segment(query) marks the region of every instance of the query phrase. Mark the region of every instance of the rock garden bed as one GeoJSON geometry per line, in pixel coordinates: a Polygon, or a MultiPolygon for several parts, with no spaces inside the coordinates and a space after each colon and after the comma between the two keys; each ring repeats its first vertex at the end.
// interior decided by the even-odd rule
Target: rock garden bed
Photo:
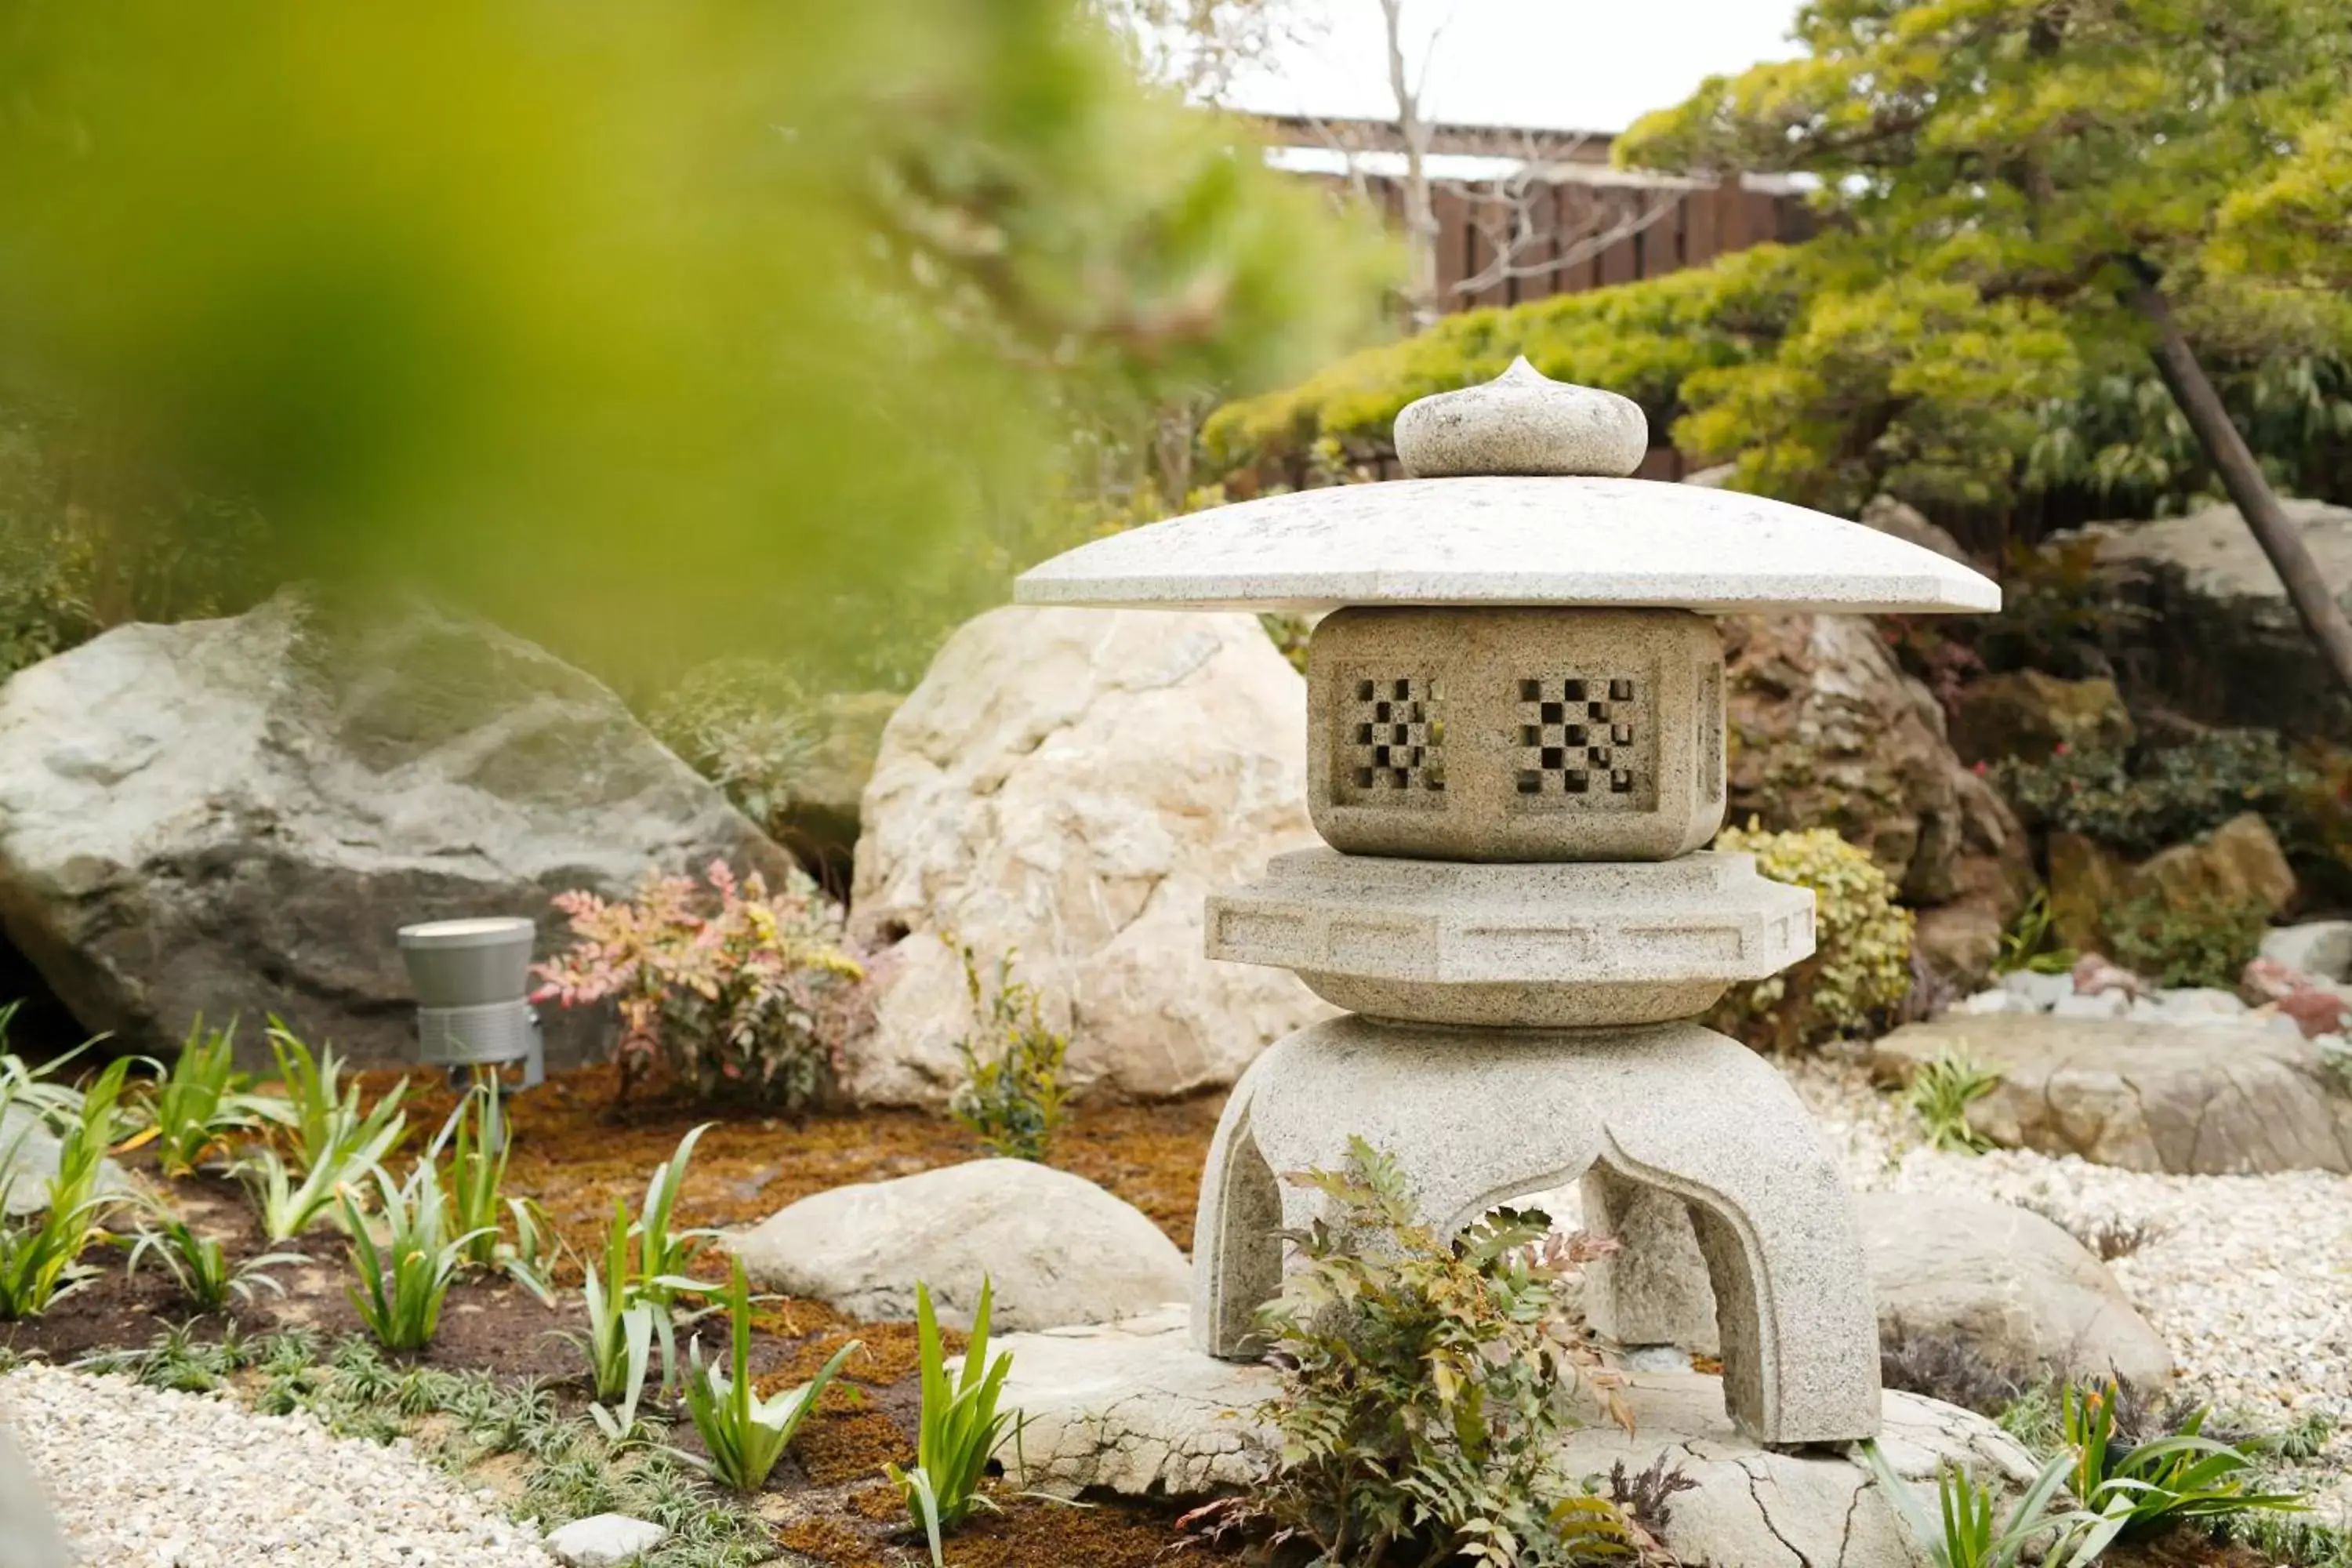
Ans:
{"type": "MultiPolygon", "coordinates": [[[[649,1173],[708,1113],[660,1098],[617,1105],[612,1068],[568,1072],[509,1103],[517,1137],[505,1190],[538,1201],[572,1251],[555,1268],[559,1306],[495,1275],[456,1284],[430,1347],[407,1355],[373,1349],[350,1300],[347,1242],[330,1228],[273,1245],[241,1185],[216,1173],[163,1178],[151,1147],[131,1149],[122,1163],[236,1261],[279,1251],[283,1290],[195,1316],[159,1269],[127,1276],[119,1264],[40,1316],[0,1327],[0,1400],[89,1564],[223,1565],[283,1560],[362,1564],[545,1563],[540,1528],[609,1511],[658,1520],[671,1532],[655,1564],[777,1562],[898,1568],[929,1560],[883,1466],[913,1461],[918,1424],[917,1334],[906,1321],[862,1319],[811,1298],[772,1297],[755,1308],[750,1364],[762,1395],[797,1385],[853,1337],[861,1342],[763,1489],[732,1503],[661,1451],[705,1452],[689,1423],[670,1423],[656,1443],[613,1447],[593,1432],[579,1352],[556,1332],[579,1327],[580,1258],[595,1259],[614,1199],[636,1208],[649,1173]],[[124,1456],[100,1485],[77,1479],[89,1443],[124,1456]]],[[[2177,1367],[2180,1394],[2312,1436],[2284,1472],[2313,1490],[2323,1519],[2351,1510],[2345,1417],[2352,1415],[2352,1305],[2342,1284],[2352,1258],[2352,1179],[2316,1172],[2222,1178],[2123,1171],[2013,1150],[1975,1156],[1937,1152],[1856,1061],[1809,1060],[1791,1070],[1861,1191],[2016,1204],[2104,1256],[2118,1312],[2143,1316],[2177,1367]]],[[[981,1152],[960,1126],[914,1111],[786,1118],[744,1114],[715,1118],[696,1145],[675,1223],[745,1227],[817,1193],[961,1164],[981,1152]]],[[[1032,1454],[991,1485],[1003,1511],[979,1514],[948,1542],[950,1563],[1027,1568],[1071,1563],[1141,1567],[1177,1548],[1208,1560],[1244,1550],[1193,1540],[1146,1478],[1080,1468],[1057,1478],[1072,1428],[1047,1416],[1032,1454]],[[1084,1479],[1083,1507],[1047,1500],[1084,1479]]],[[[1196,1184],[1221,1097],[1078,1111],[1055,1139],[1052,1163],[1133,1204],[1171,1241],[1189,1238],[1196,1184]]],[[[2109,1563],[2244,1567],[2286,1560],[2180,1536],[2108,1554],[2109,1563]]],[[[1032,1350],[1029,1396],[1043,1407],[1068,1370],[1032,1350]]],[[[415,1124],[436,1126],[456,1101],[436,1085],[407,1101],[415,1124]]],[[[2000,1264],[2057,1300],[2021,1253],[2000,1264]]],[[[1596,1426],[1595,1464],[1630,1446],[1596,1426]]],[[[1685,1398],[1671,1376],[1640,1399],[1685,1398]]],[[[1727,1475],[1752,1472],[1728,1449],[1727,1475]]]]}
{"type": "MultiPolygon", "coordinates": [[[[162,1191],[192,1229],[218,1242],[232,1267],[273,1252],[282,1293],[263,1289],[216,1314],[194,1313],[165,1271],[97,1255],[105,1272],[39,1315],[0,1325],[0,1416],[19,1424],[34,1469],[66,1504],[62,1521],[91,1567],[260,1563],[299,1547],[305,1563],[521,1564],[547,1562],[537,1537],[507,1516],[546,1523],[618,1500],[642,1510],[677,1508],[708,1489],[678,1465],[630,1487],[591,1436],[580,1352],[558,1335],[580,1328],[581,1258],[597,1259],[614,1199],[637,1208],[650,1172],[705,1120],[674,1220],[678,1226],[741,1226],[821,1191],[965,1163],[982,1152],[955,1122],[907,1110],[799,1118],[718,1115],[657,1099],[620,1106],[612,1068],[569,1072],[507,1102],[516,1137],[504,1191],[538,1203],[572,1249],[551,1269],[556,1306],[498,1275],[454,1284],[430,1346],[413,1353],[376,1352],[345,1289],[354,1278],[344,1237],[325,1226],[290,1241],[269,1242],[242,1184],[214,1172],[165,1179],[145,1148],[121,1156],[133,1183],[162,1191]],[[80,1481],[87,1443],[132,1455],[98,1488],[80,1481]],[[286,1416],[241,1414],[240,1402],[287,1406],[286,1416]],[[116,1376],[87,1377],[70,1366],[121,1367],[116,1376]],[[319,1424],[352,1440],[323,1441],[319,1424]]],[[[912,1324],[860,1321],[815,1300],[767,1296],[754,1310],[751,1365],[762,1395],[797,1384],[850,1340],[861,1342],[729,1542],[688,1534],[655,1563],[790,1562],[891,1565],[929,1561],[883,1465],[914,1463],[919,1397],[912,1324]]],[[[1081,1111],[1056,1138],[1056,1162],[1118,1194],[1171,1235],[1188,1237],[1199,1170],[1218,1107],[1216,1098],[1081,1111]]],[[[997,1514],[981,1514],[954,1542],[956,1564],[1147,1563],[1177,1541],[1172,1509],[1142,1502],[1070,1507],[1005,1490],[997,1514]]],[[[437,1084],[406,1099],[412,1126],[436,1127],[457,1101],[437,1084]]],[[[690,1425],[678,1420],[659,1439],[694,1456],[705,1451],[690,1425]]],[[[390,1089],[394,1075],[367,1075],[371,1096],[390,1089]]]]}

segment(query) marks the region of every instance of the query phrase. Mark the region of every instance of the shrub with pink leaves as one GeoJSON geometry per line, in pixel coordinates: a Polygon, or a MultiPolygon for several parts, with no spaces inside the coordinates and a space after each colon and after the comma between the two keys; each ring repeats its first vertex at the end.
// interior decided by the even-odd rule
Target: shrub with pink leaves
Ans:
{"type": "Polygon", "coordinates": [[[563,956],[534,968],[543,983],[532,998],[573,1006],[614,1002],[621,1026],[618,1052],[625,1086],[659,1068],[700,1098],[750,1098],[797,1110],[814,1100],[840,1071],[842,1046],[863,1002],[863,970],[845,946],[841,911],[796,872],[783,889],[772,895],[758,872],[739,880],[723,862],[712,863],[702,884],[684,876],[651,876],[635,899],[613,903],[583,889],[559,894],[553,901],[569,918],[575,940],[563,956]]]}

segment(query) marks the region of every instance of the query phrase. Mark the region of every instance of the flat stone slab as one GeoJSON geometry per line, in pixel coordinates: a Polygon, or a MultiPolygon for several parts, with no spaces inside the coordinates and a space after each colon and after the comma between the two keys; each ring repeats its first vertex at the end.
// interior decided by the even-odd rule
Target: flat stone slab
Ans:
{"type": "MultiPolygon", "coordinates": [[[[1066,1494],[1103,1488],[1129,1496],[1191,1497],[1254,1484],[1272,1459],[1273,1442],[1258,1409],[1280,1390],[1280,1377],[1267,1366],[1218,1362],[1192,1348],[1184,1310],[1175,1308],[1118,1325],[1006,1336],[1000,1343],[1014,1356],[1004,1401],[1028,1418],[1017,1453],[1006,1456],[1018,1485],[1066,1494]]],[[[1720,1381],[1696,1373],[1630,1373],[1634,1434],[1599,1421],[1570,1435],[1563,1456],[1571,1475],[1603,1477],[1618,1460],[1638,1470],[1664,1454],[1698,1485],[1674,1497],[1664,1542],[1685,1560],[1752,1568],[1888,1568],[1925,1563],[1858,1458],[1844,1450],[1770,1451],[1737,1435],[1724,1412],[1720,1381]]],[[[2035,1471],[2030,1457],[1989,1420],[1929,1399],[1891,1391],[1883,1396],[1882,1449],[1898,1474],[1927,1485],[1946,1459],[2003,1489],[2021,1488],[2035,1471]]]]}
{"type": "Polygon", "coordinates": [[[1777,609],[1883,613],[1998,610],[2000,587],[1975,571],[1913,543],[1788,502],[1727,490],[1609,477],[1457,477],[1334,486],[1218,507],[1092,542],[1032,568],[1015,581],[1018,604],[1321,612],[1350,605],[1537,605],[1671,607],[1706,612],[1777,609]]]}
{"type": "Polygon", "coordinates": [[[1544,1027],[1655,1022],[1701,1014],[1732,981],[1761,979],[1797,963],[1813,951],[1811,893],[1758,876],[1749,855],[1701,851],[1660,863],[1476,864],[1351,856],[1319,847],[1275,856],[1258,884],[1209,899],[1207,949],[1210,958],[1292,969],[1326,1000],[1354,1012],[1418,1022],[1544,1027]]]}
{"type": "Polygon", "coordinates": [[[2306,1169],[2352,1173],[2352,1100],[2334,1091],[2316,1044],[2282,1034],[2237,1026],[2048,1016],[1948,1014],[1891,1032],[1874,1045],[1873,1068],[1881,1079],[1905,1083],[1925,1065],[1948,1050],[2001,1072],[2001,1083],[1969,1110],[1970,1125],[1998,1143],[2139,1171],[2192,1174],[2262,1173],[2306,1169]]]}

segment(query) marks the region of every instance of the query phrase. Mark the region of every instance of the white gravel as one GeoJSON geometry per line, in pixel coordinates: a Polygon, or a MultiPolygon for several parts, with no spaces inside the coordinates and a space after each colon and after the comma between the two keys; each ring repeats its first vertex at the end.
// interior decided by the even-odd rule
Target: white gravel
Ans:
{"type": "Polygon", "coordinates": [[[2149,1174],[2011,1149],[1972,1156],[1927,1148],[1899,1099],[1874,1091],[1861,1068],[1810,1059],[1794,1065],[1789,1075],[1845,1163],[1849,1179],[1857,1189],[1962,1194],[2014,1203],[2044,1215],[2090,1245],[2103,1229],[2144,1235],[2137,1247],[2107,1266],[2173,1352],[2180,1392],[2220,1411],[2242,1413],[2273,1425],[2313,1410],[2335,1416],[2338,1427],[2326,1452],[2303,1469],[2320,1492],[2324,1518],[2352,1513],[2352,1178],[2313,1171],[2240,1176],[2149,1174]]]}
{"type": "Polygon", "coordinates": [[[0,1414],[25,1451],[84,1568],[554,1568],[533,1532],[509,1522],[400,1443],[388,1447],[330,1436],[309,1416],[257,1416],[223,1397],[151,1390],[121,1376],[99,1376],[28,1363],[0,1377],[0,1414]]]}

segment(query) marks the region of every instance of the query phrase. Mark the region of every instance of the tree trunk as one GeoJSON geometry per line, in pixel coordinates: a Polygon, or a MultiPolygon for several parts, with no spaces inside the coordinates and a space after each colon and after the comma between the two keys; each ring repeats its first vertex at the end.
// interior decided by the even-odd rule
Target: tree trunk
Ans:
{"type": "Polygon", "coordinates": [[[2332,593],[2172,316],[2168,300],[2153,279],[2143,277],[2130,289],[2130,301],[2157,330],[2153,354],[2160,375],[2228,492],[2284,584],[2294,610],[2341,687],[2352,695],[2352,623],[2332,593]]]}
{"type": "Polygon", "coordinates": [[[1444,310],[1438,288],[1438,247],[1443,229],[1436,217],[1426,166],[1431,132],[1420,115],[1420,89],[1406,58],[1402,35],[1402,0],[1381,0],[1390,80],[1405,163],[1402,196],[1409,268],[1405,289],[1412,328],[1419,331],[1434,323],[1444,310]]]}

